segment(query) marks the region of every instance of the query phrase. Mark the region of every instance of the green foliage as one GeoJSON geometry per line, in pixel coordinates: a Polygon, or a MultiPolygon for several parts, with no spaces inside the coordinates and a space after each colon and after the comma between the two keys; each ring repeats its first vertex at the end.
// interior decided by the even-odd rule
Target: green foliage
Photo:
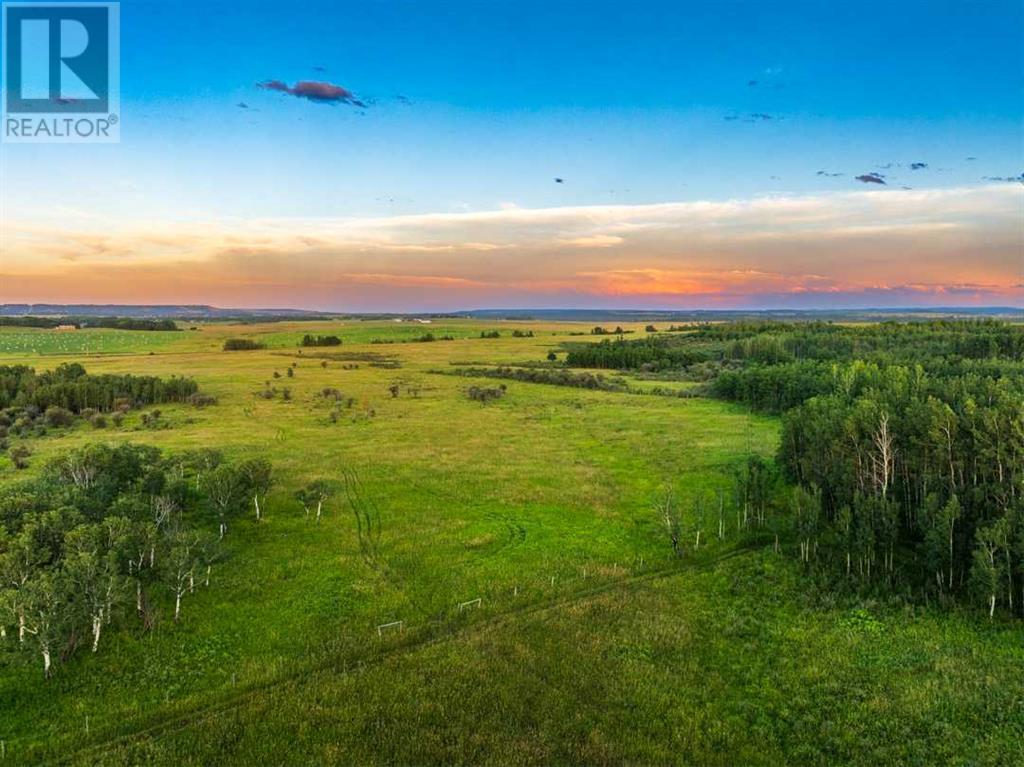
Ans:
{"type": "Polygon", "coordinates": [[[76,363],[64,363],[52,371],[40,373],[27,366],[0,366],[0,408],[33,409],[40,412],[55,407],[77,414],[88,408],[96,411],[109,412],[121,406],[134,407],[152,404],[185,401],[199,390],[195,380],[182,377],[163,379],[153,376],[137,376],[129,374],[88,374],[83,366],[76,363]]]}
{"type": "Polygon", "coordinates": [[[466,393],[471,400],[477,401],[485,404],[500,399],[505,395],[506,389],[503,384],[498,387],[487,387],[471,386],[467,388],[466,393]]]}
{"type": "Polygon", "coordinates": [[[461,376],[495,378],[595,390],[612,391],[624,391],[628,388],[624,383],[611,380],[601,375],[587,372],[579,373],[564,369],[536,368],[516,368],[503,366],[495,368],[458,368],[450,373],[461,376]]]}
{"type": "Polygon", "coordinates": [[[596,368],[622,370],[633,369],[656,370],[681,368],[706,359],[707,355],[703,351],[684,347],[671,343],[671,339],[659,337],[648,337],[634,340],[617,339],[613,341],[606,339],[596,344],[577,344],[570,347],[565,363],[571,367],[596,368]]]}
{"type": "Polygon", "coordinates": [[[223,351],[247,351],[263,349],[266,346],[261,342],[256,341],[252,339],[242,338],[230,338],[225,340],[223,347],[223,351]]]}
{"type": "MultiPolygon", "coordinates": [[[[51,676],[57,663],[69,661],[88,636],[92,652],[97,652],[105,628],[134,616],[145,627],[153,623],[148,600],[166,590],[175,598],[175,620],[179,620],[182,598],[194,592],[201,570],[217,558],[213,539],[192,523],[195,513],[209,498],[192,488],[187,471],[194,470],[197,488],[201,471],[211,462],[204,454],[168,460],[156,448],[123,444],[115,447],[92,444],[48,461],[38,478],[5,488],[0,497],[0,623],[4,634],[17,636],[17,649],[40,656],[45,677],[51,676]]],[[[255,488],[265,493],[270,477],[269,466],[254,460],[237,469],[238,489],[255,488]]]]}
{"type": "Polygon", "coordinates": [[[303,336],[300,345],[304,347],[325,347],[340,346],[342,341],[337,335],[317,335],[307,334],[303,336]]]}

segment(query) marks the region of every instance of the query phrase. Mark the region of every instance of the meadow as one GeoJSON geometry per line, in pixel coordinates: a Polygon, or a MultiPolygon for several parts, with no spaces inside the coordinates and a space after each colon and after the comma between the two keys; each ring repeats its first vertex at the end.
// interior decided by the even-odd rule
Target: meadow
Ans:
{"type": "MultiPolygon", "coordinates": [[[[731,497],[735,473],[750,455],[775,456],[781,419],[709,397],[659,396],[653,387],[688,391],[693,383],[624,377],[630,391],[601,391],[508,380],[502,398],[484,404],[466,397],[467,387],[500,382],[440,374],[463,366],[536,365],[589,331],[589,324],[444,320],[425,325],[380,320],[196,326],[179,332],[0,330],[0,364],[29,364],[41,370],[74,360],[93,372],[191,376],[218,403],[210,407],[160,406],[164,429],[144,429],[137,411],[104,432],[85,424],[24,440],[32,455],[24,472],[0,456],[0,485],[29,475],[69,448],[96,441],[148,443],[168,452],[216,446],[232,457],[265,456],[277,475],[262,522],[247,517],[234,525],[209,586],[189,595],[180,624],[171,622],[166,601],[152,631],[133,626],[112,631],[98,654],[80,653],[45,681],[35,661],[0,643],[0,738],[6,763],[141,764],[645,763],[698,764],[1008,764],[1024,760],[1024,641],[1019,623],[886,600],[839,596],[804,578],[790,542],[740,534],[730,505],[722,538],[708,521],[700,548],[675,557],[654,504],[667,487],[681,499],[731,497]],[[379,538],[368,552],[344,497],[331,498],[318,525],[305,515],[294,491],[316,479],[335,479],[355,471],[380,518],[379,538]],[[338,335],[341,347],[299,348],[305,333],[338,335]],[[266,345],[257,351],[224,352],[227,338],[250,338],[266,345]],[[337,389],[352,402],[336,415],[323,389],[337,389]],[[259,396],[269,386],[289,389],[289,398],[259,396]]],[[[643,337],[644,323],[624,327],[643,337]]]]}

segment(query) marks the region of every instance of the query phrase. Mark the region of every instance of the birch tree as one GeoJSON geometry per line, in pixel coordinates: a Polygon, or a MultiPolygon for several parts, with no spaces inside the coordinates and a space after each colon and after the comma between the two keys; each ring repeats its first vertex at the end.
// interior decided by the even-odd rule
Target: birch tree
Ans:
{"type": "Polygon", "coordinates": [[[260,521],[262,517],[260,502],[261,497],[265,500],[266,495],[274,484],[275,480],[271,464],[266,459],[251,459],[242,463],[239,467],[239,473],[243,480],[247,491],[252,496],[256,520],[260,521]]]}

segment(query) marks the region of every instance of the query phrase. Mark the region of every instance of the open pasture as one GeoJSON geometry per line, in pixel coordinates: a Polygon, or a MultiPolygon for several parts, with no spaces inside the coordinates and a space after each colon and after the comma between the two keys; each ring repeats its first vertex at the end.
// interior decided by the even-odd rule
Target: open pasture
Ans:
{"type": "MultiPolygon", "coordinates": [[[[160,407],[167,429],[142,429],[139,412],[101,433],[86,424],[31,440],[30,475],[67,448],[96,440],[146,442],[169,452],[216,446],[232,457],[262,456],[272,461],[277,480],[260,523],[249,517],[234,524],[209,586],[188,597],[181,624],[171,622],[167,600],[152,632],[134,626],[111,632],[98,654],[80,653],[45,683],[35,662],[0,649],[0,732],[9,764],[65,760],[83,764],[436,763],[952,763],[1000,764],[1021,753],[1024,651],[1017,627],[817,597],[793,559],[772,553],[770,541],[739,542],[731,499],[733,472],[751,453],[771,457],[778,445],[779,421],[721,401],[440,375],[454,366],[536,364],[590,327],[566,323],[492,323],[463,320],[416,326],[383,321],[200,326],[177,333],[114,333],[92,346],[34,354],[14,344],[0,345],[0,362],[47,367],[78,360],[90,371],[192,376],[218,403],[202,409],[177,404],[160,407]],[[721,541],[716,520],[704,519],[702,548],[675,559],[653,504],[667,486],[683,500],[730,498],[721,541]],[[306,516],[293,493],[314,479],[335,479],[354,470],[379,522],[375,538],[365,541],[345,497],[330,498],[319,525],[306,516]],[[507,386],[505,396],[485,404],[465,396],[469,385],[507,386]],[[342,347],[299,349],[304,333],[340,335],[342,347]],[[220,346],[231,336],[264,341],[263,350],[225,353],[220,346]],[[410,338],[429,331],[455,341],[414,342],[410,338]],[[325,388],[341,392],[344,407],[323,396],[325,388]],[[513,328],[533,331],[533,337],[511,337],[513,328]]],[[[19,475],[0,457],[0,484],[19,475]]],[[[630,378],[641,393],[661,383],[630,378]]],[[[60,337],[101,338],[99,330],[60,337]]]]}

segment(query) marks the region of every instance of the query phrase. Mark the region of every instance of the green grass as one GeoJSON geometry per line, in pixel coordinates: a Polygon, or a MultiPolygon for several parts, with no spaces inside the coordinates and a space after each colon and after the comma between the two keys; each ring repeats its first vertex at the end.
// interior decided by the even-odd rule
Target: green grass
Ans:
{"type": "MultiPolygon", "coordinates": [[[[685,499],[729,487],[731,470],[751,451],[771,456],[778,441],[778,422],[720,402],[581,390],[509,381],[507,397],[485,406],[464,396],[472,380],[428,373],[465,360],[491,365],[539,361],[580,325],[530,323],[536,338],[479,339],[486,322],[455,321],[414,327],[387,322],[201,326],[197,332],[128,334],[132,341],[46,359],[0,345],[0,363],[19,361],[46,367],[77,358],[92,371],[193,375],[220,403],[212,408],[161,407],[170,430],[141,430],[134,415],[120,428],[100,432],[84,426],[29,442],[33,470],[69,446],[95,440],[147,442],[171,451],[218,445],[234,456],[264,455],[280,477],[265,522],[239,521],[227,537],[228,558],[215,568],[212,586],[186,598],[181,625],[164,616],[156,631],[145,635],[133,625],[105,636],[99,654],[80,653],[45,683],[35,659],[0,650],[0,734],[12,764],[73,756],[81,763],[566,763],[964,762],[1005,763],[1020,755],[1024,666],[1019,633],[966,618],[873,607],[867,616],[811,599],[792,559],[754,551],[713,565],[710,558],[737,545],[734,535],[707,548],[708,563],[676,564],[650,503],[667,483],[685,499]],[[356,468],[383,515],[378,559],[363,558],[349,509],[336,499],[319,527],[304,519],[292,491],[311,479],[337,477],[344,466],[356,468]],[[298,353],[292,347],[305,332],[340,334],[344,347],[298,353]],[[452,342],[370,345],[371,338],[426,332],[461,336],[452,342]],[[402,365],[395,370],[330,358],[322,369],[318,352],[349,356],[385,353],[402,365]],[[318,391],[335,386],[356,402],[335,425],[318,391]],[[266,351],[224,353],[223,338],[245,335],[269,342],[266,351]],[[294,392],[292,402],[256,398],[267,379],[294,392]],[[404,631],[378,640],[377,625],[404,620],[404,631]],[[394,381],[421,389],[392,399],[386,388],[394,381]],[[459,603],[480,597],[482,606],[459,612],[459,603]],[[290,363],[299,362],[293,379],[282,376],[290,363]]],[[[0,483],[17,475],[0,457],[0,483]]]]}
{"type": "Polygon", "coordinates": [[[85,329],[73,331],[3,327],[0,331],[0,355],[48,356],[53,355],[81,355],[85,354],[137,352],[163,349],[181,342],[181,333],[128,331],[108,329],[85,329]]]}
{"type": "Polygon", "coordinates": [[[493,763],[502,764],[963,764],[1007,764],[1022,757],[1020,709],[1021,640],[1012,627],[987,632],[958,617],[881,612],[869,622],[849,610],[829,609],[797,596],[802,586],[791,564],[766,551],[656,579],[624,583],[618,588],[472,624],[439,641],[381,652],[362,666],[324,669],[236,699],[202,718],[188,717],[142,736],[126,739],[107,752],[78,753],[80,763],[251,764],[257,762],[327,764],[493,763]]]}

